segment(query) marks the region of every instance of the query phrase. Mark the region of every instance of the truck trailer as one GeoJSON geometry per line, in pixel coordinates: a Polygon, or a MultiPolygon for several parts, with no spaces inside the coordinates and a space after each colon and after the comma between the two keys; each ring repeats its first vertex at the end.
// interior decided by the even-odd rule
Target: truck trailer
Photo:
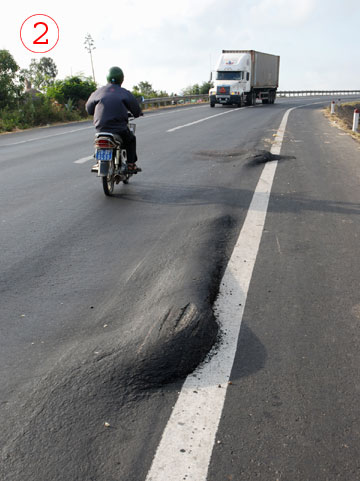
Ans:
{"type": "Polygon", "coordinates": [[[231,104],[240,106],[247,105],[254,105],[257,99],[261,100],[263,104],[274,104],[278,86],[280,57],[275,55],[260,52],[252,50],[222,50],[215,72],[215,77],[212,76],[214,87],[209,90],[210,106],[215,108],[215,104],[231,105],[231,104]]]}

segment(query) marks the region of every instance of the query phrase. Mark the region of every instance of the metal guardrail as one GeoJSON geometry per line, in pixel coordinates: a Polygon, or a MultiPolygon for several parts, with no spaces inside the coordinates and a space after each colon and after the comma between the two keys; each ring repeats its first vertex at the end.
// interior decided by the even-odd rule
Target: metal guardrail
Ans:
{"type": "MultiPolygon", "coordinates": [[[[204,94],[200,95],[195,95],[179,96],[145,99],[142,105],[145,108],[176,105],[181,104],[196,103],[209,102],[209,98],[208,94],[204,94]]],[[[283,91],[277,90],[277,97],[307,97],[314,96],[347,95],[360,95],[360,90],[314,90],[292,91],[283,91]]]]}
{"type": "Polygon", "coordinates": [[[281,91],[277,90],[277,97],[282,97],[305,96],[320,96],[341,95],[356,95],[360,94],[360,90],[314,90],[292,91],[281,91]]]}
{"type": "Polygon", "coordinates": [[[178,96],[159,98],[145,99],[143,103],[144,107],[159,107],[165,105],[173,105],[189,103],[194,103],[209,102],[209,94],[204,94],[202,95],[198,95],[178,96]]]}

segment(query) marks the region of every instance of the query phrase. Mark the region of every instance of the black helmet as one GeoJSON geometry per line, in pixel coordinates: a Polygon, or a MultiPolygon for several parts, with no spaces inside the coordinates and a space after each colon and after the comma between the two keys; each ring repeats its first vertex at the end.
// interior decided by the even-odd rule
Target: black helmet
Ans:
{"type": "Polygon", "coordinates": [[[118,67],[111,67],[108,74],[107,79],[108,82],[110,83],[114,83],[120,85],[121,85],[124,79],[124,75],[122,70],[118,67]]]}

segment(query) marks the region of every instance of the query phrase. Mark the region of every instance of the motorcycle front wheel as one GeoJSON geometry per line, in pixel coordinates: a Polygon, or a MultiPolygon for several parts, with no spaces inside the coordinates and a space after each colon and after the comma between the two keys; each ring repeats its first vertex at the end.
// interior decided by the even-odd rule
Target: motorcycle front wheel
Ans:
{"type": "Polygon", "coordinates": [[[106,176],[102,177],[103,187],[103,188],[105,195],[110,196],[113,194],[114,188],[114,176],[113,174],[109,174],[106,176]]]}

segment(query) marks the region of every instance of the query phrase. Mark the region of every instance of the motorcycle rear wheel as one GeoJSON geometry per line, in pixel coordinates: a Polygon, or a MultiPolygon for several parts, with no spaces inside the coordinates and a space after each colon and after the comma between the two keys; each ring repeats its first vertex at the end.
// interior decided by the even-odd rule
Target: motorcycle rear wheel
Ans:
{"type": "Polygon", "coordinates": [[[114,182],[115,182],[113,174],[108,174],[107,176],[103,177],[102,176],[103,188],[105,195],[110,196],[113,194],[114,190],[114,182]]]}

